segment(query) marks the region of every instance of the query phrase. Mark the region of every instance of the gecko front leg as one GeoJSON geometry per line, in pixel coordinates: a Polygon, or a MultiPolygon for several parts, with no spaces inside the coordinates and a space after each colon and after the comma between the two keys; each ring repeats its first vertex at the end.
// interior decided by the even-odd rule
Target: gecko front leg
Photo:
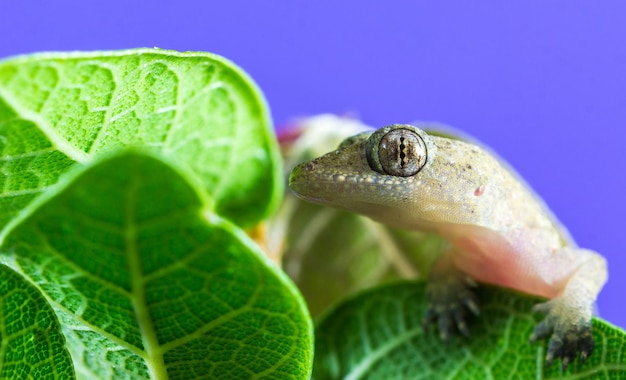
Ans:
{"type": "Polygon", "coordinates": [[[532,310],[548,314],[545,319],[536,326],[530,338],[530,343],[550,336],[546,358],[546,362],[549,366],[555,358],[561,358],[563,372],[579,353],[582,363],[593,353],[594,344],[591,327],[591,320],[594,301],[607,279],[607,264],[603,257],[593,251],[580,249],[565,248],[557,254],[559,258],[571,259],[580,262],[579,258],[584,258],[580,264],[562,285],[561,294],[553,299],[535,306],[532,310]]]}

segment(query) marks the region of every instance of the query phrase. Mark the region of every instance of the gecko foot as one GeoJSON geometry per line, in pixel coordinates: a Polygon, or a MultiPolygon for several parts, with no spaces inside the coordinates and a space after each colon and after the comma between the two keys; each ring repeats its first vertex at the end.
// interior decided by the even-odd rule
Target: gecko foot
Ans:
{"type": "Polygon", "coordinates": [[[592,334],[591,321],[587,318],[575,318],[576,311],[569,309],[561,299],[557,298],[534,306],[533,311],[546,313],[547,315],[543,321],[537,324],[530,338],[530,343],[532,343],[550,336],[546,357],[546,364],[550,366],[554,359],[561,358],[561,370],[564,372],[569,364],[574,361],[580,352],[580,357],[581,365],[592,354],[594,347],[594,342],[592,334]]]}
{"type": "Polygon", "coordinates": [[[422,322],[424,329],[436,321],[439,329],[440,338],[444,343],[448,343],[450,337],[454,332],[454,327],[466,337],[470,335],[466,322],[468,309],[473,315],[479,315],[479,309],[477,305],[477,299],[472,288],[476,287],[476,283],[470,278],[463,274],[456,272],[430,280],[427,286],[427,296],[429,305],[422,322]]]}

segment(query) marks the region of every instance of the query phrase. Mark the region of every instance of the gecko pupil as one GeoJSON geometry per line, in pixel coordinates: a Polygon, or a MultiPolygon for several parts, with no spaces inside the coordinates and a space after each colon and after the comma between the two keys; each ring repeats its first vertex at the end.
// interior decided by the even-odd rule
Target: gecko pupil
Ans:
{"type": "Polygon", "coordinates": [[[403,169],[406,163],[405,160],[406,156],[405,151],[406,147],[404,144],[405,137],[400,137],[400,164],[403,169]]]}

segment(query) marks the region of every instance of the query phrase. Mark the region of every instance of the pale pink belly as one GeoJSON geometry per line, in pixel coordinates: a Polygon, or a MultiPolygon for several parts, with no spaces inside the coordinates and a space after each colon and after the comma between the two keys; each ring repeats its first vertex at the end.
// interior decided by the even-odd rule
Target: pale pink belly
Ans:
{"type": "Polygon", "coordinates": [[[562,285],[563,279],[562,275],[551,271],[550,267],[555,264],[550,259],[549,249],[537,247],[532,251],[525,251],[523,247],[514,247],[504,239],[494,234],[481,239],[473,238],[456,238],[453,243],[457,250],[454,255],[454,261],[458,269],[468,274],[476,280],[518,290],[522,292],[552,298],[558,295],[562,285]],[[542,248],[544,252],[534,252],[542,248]]]}

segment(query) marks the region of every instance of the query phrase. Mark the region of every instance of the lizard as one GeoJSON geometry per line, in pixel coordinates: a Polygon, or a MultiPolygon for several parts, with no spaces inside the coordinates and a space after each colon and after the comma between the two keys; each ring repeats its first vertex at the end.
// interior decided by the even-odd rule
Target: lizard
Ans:
{"type": "Polygon", "coordinates": [[[469,337],[469,330],[466,320],[468,313],[479,314],[479,306],[474,290],[477,281],[503,286],[549,299],[534,306],[533,311],[545,313],[546,317],[536,325],[529,339],[530,343],[549,338],[546,360],[548,365],[560,357],[563,371],[579,355],[582,364],[592,354],[594,346],[591,323],[595,299],[608,278],[606,259],[592,250],[579,248],[566,230],[538,196],[506,163],[482,146],[446,135],[429,133],[415,126],[407,124],[394,124],[372,131],[362,132],[343,141],[336,150],[296,166],[290,172],[289,187],[298,197],[310,202],[355,212],[390,226],[438,234],[448,242],[448,247],[435,261],[428,275],[426,292],[429,306],[424,318],[424,326],[437,322],[441,339],[446,343],[455,330],[469,337]]]}

